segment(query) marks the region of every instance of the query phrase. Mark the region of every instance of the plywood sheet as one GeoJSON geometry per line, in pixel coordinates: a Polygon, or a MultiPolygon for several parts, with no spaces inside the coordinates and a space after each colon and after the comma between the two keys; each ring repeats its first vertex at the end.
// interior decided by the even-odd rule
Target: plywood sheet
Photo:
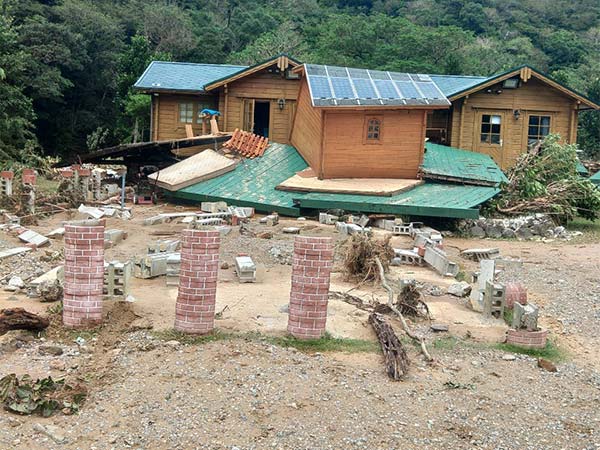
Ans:
{"type": "Polygon", "coordinates": [[[315,192],[336,193],[383,196],[392,196],[399,193],[407,191],[423,183],[422,180],[410,179],[366,178],[349,178],[327,179],[320,180],[315,176],[307,176],[307,170],[296,174],[278,185],[275,189],[299,192],[315,192]]]}
{"type": "Polygon", "coordinates": [[[209,179],[216,177],[233,170],[237,164],[236,160],[230,159],[210,149],[197,154],[148,176],[151,181],[155,181],[157,186],[161,187],[170,191],[176,191],[209,179]]]}

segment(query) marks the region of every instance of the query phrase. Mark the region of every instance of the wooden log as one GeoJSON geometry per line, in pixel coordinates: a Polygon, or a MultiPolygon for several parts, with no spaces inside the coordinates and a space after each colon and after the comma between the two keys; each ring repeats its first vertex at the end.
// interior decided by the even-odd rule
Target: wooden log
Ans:
{"type": "Polygon", "coordinates": [[[383,315],[376,313],[371,313],[368,319],[376,333],[384,354],[386,370],[389,377],[396,381],[401,380],[408,372],[409,361],[405,349],[392,328],[385,320],[383,315]]]}
{"type": "Polygon", "coordinates": [[[22,308],[14,308],[10,309],[6,309],[0,310],[0,336],[11,330],[16,330],[20,329],[24,330],[39,331],[43,330],[49,326],[49,321],[48,319],[29,312],[22,308]]]}

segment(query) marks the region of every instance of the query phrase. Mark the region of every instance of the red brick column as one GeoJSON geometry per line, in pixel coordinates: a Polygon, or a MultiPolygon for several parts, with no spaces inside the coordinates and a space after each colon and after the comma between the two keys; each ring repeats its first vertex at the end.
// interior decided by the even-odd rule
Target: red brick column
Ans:
{"type": "Polygon", "coordinates": [[[288,325],[287,329],[290,334],[299,339],[312,339],[321,337],[325,332],[327,316],[327,309],[330,280],[330,274],[333,264],[333,242],[331,238],[325,237],[314,237],[296,236],[294,244],[294,253],[292,263],[292,278],[289,309],[288,325]]]}
{"type": "Polygon", "coordinates": [[[507,332],[507,336],[506,340],[507,344],[510,344],[526,348],[543,348],[546,346],[548,330],[533,331],[509,329],[507,332]]]}
{"type": "Polygon", "coordinates": [[[65,249],[63,315],[63,322],[66,327],[77,328],[97,325],[102,322],[102,307],[104,264],[104,222],[100,221],[99,225],[88,226],[84,225],[72,225],[66,224],[64,237],[65,249]]]}
{"type": "Polygon", "coordinates": [[[176,305],[175,329],[189,334],[205,334],[211,332],[214,328],[214,322],[220,239],[220,233],[216,230],[206,230],[184,229],[182,237],[181,262],[178,295],[176,305]]]}

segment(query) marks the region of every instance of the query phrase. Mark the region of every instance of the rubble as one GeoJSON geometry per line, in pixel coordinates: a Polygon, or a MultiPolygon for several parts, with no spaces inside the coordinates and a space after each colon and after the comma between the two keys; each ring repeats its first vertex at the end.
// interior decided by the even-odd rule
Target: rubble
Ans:
{"type": "Polygon", "coordinates": [[[462,282],[455,283],[449,286],[447,290],[448,294],[458,297],[464,297],[468,296],[471,292],[472,288],[470,284],[464,281],[460,281],[462,282]]]}
{"type": "Polygon", "coordinates": [[[544,214],[531,214],[533,215],[522,216],[511,218],[482,218],[475,220],[463,220],[458,225],[459,230],[463,233],[470,236],[483,238],[485,237],[497,239],[502,238],[510,239],[515,238],[520,240],[543,239],[556,239],[569,240],[581,234],[581,232],[575,231],[571,232],[561,226],[557,226],[550,215],[544,214]]]}

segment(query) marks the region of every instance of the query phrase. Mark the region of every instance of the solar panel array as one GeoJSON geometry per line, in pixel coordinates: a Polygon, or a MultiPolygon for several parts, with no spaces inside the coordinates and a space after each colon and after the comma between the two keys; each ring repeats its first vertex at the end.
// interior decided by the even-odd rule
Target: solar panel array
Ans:
{"type": "Polygon", "coordinates": [[[441,91],[428,75],[413,74],[350,68],[321,65],[307,64],[305,68],[313,104],[315,106],[400,106],[435,105],[446,106],[451,104],[441,91]]]}

